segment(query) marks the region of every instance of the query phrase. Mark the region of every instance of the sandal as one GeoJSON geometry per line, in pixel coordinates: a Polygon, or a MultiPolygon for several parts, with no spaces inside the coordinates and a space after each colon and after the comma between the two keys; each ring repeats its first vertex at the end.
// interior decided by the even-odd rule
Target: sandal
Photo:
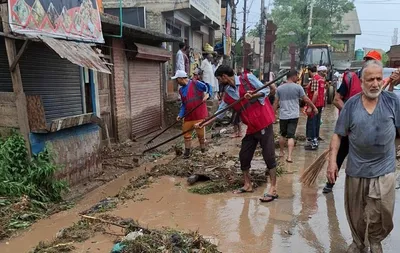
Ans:
{"type": "Polygon", "coordinates": [[[277,200],[279,196],[276,194],[277,195],[273,195],[266,193],[263,196],[263,198],[260,198],[260,201],[264,203],[266,203],[274,201],[276,198],[277,200]],[[271,198],[266,200],[267,199],[264,198],[271,198]]]}
{"type": "Polygon", "coordinates": [[[286,162],[289,163],[293,163],[293,161],[291,160],[286,159],[286,162]]]}
{"type": "Polygon", "coordinates": [[[233,193],[236,194],[251,193],[253,193],[253,190],[249,191],[245,190],[242,186],[242,188],[240,188],[234,191],[233,193]]]}

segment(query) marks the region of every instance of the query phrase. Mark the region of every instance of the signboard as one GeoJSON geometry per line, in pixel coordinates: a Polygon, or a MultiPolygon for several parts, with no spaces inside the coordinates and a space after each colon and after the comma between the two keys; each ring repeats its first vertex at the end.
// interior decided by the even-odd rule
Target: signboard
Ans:
{"type": "Polygon", "coordinates": [[[16,33],[30,36],[45,35],[50,37],[91,42],[104,43],[101,25],[100,15],[97,6],[96,0],[65,0],[61,1],[57,0],[8,0],[9,20],[11,30],[16,33]]]}
{"type": "Polygon", "coordinates": [[[219,25],[221,25],[221,1],[211,0],[190,0],[190,5],[194,7],[213,21],[219,25]]]}

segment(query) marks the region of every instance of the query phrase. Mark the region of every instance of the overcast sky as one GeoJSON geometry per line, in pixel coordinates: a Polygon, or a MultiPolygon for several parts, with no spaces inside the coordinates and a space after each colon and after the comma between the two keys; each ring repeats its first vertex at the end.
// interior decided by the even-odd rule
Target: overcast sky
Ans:
{"type": "MultiPolygon", "coordinates": [[[[356,49],[364,47],[385,49],[383,50],[389,50],[392,43],[392,39],[394,32],[394,28],[400,28],[400,0],[355,0],[354,3],[355,3],[362,31],[362,36],[357,36],[356,43],[356,49]]],[[[247,0],[249,14],[248,15],[248,26],[252,27],[256,24],[260,17],[261,1],[259,0],[247,0]]],[[[238,38],[240,37],[243,26],[243,6],[244,0],[240,0],[239,5],[237,10],[238,14],[238,23],[240,35],[238,33],[238,38]]],[[[271,5],[274,0],[265,0],[266,7],[270,1],[271,5]]],[[[398,44],[400,44],[400,37],[398,40],[398,44]]]]}

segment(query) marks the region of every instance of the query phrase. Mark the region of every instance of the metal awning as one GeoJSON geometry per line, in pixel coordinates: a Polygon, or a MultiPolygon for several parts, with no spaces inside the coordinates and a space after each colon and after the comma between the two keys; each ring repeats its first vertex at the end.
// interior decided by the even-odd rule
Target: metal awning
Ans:
{"type": "Polygon", "coordinates": [[[100,72],[111,74],[111,72],[104,61],[100,59],[97,53],[91,48],[90,44],[79,42],[56,39],[49,37],[40,35],[39,38],[41,40],[47,45],[55,51],[60,57],[68,60],[74,64],[94,70],[100,72]]]}

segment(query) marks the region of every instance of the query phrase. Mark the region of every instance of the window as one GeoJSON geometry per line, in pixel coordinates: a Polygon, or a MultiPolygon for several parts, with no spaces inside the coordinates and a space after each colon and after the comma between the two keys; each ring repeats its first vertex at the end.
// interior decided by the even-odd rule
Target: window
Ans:
{"type": "Polygon", "coordinates": [[[166,33],[170,35],[172,35],[177,37],[181,37],[182,35],[182,29],[181,25],[177,24],[173,24],[171,21],[167,20],[166,25],[166,33]]]}
{"type": "Polygon", "coordinates": [[[347,40],[338,40],[340,41],[335,41],[335,45],[336,44],[333,48],[333,52],[338,53],[347,53],[349,50],[349,41],[347,40]]]}
{"type": "Polygon", "coordinates": [[[313,47],[306,49],[305,60],[306,61],[304,61],[306,65],[329,65],[330,61],[328,51],[329,50],[327,47],[315,48],[311,48],[313,47]]]}

